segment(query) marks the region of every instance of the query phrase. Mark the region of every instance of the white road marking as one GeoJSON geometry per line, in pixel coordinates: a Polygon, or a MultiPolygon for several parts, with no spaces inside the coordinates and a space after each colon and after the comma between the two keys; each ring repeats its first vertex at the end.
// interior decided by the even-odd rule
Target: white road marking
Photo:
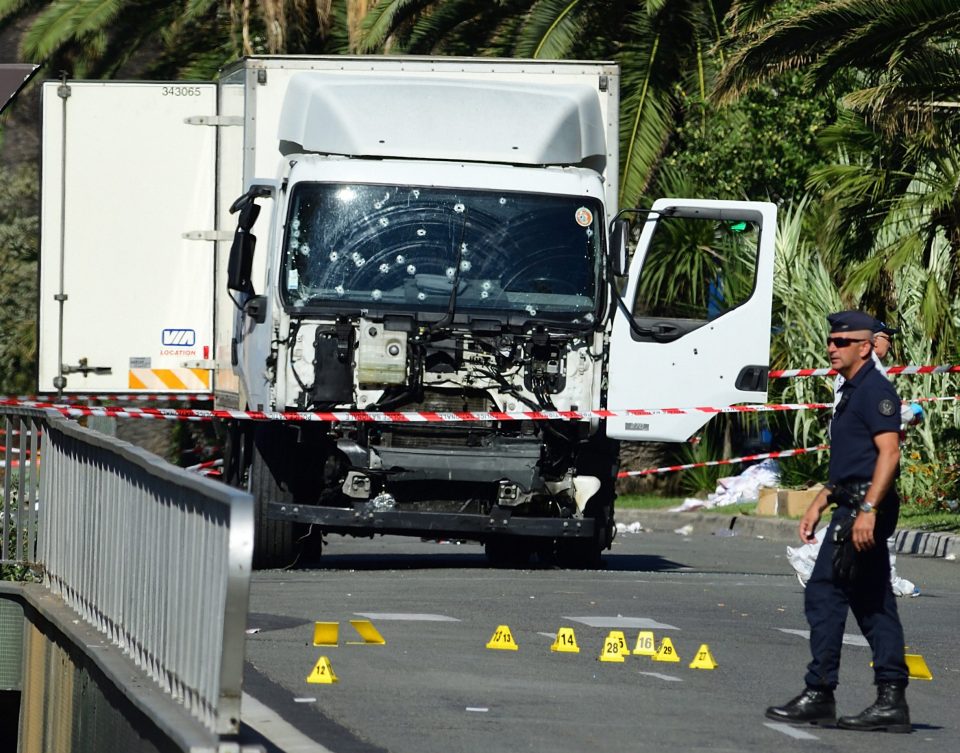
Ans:
{"type": "Polygon", "coordinates": [[[667,681],[673,681],[682,682],[681,678],[654,672],[648,672],[642,671],[637,674],[648,676],[667,681]]]}
{"type": "Polygon", "coordinates": [[[244,692],[241,697],[241,720],[286,753],[332,753],[329,749],[305,735],[281,717],[277,713],[248,694],[244,692]]]}
{"type": "MultiPolygon", "coordinates": [[[[849,634],[843,634],[842,644],[858,646],[869,647],[869,643],[867,642],[866,638],[861,635],[849,634]]],[[[809,640],[810,635],[808,630],[777,628],[779,631],[790,634],[797,635],[809,640]]]]}
{"type": "Polygon", "coordinates": [[[785,723],[771,722],[765,722],[764,726],[784,734],[798,740],[819,740],[819,737],[785,723]]]}
{"type": "Polygon", "coordinates": [[[679,630],[677,627],[647,618],[627,617],[619,615],[617,616],[563,616],[562,619],[581,623],[590,627],[607,628],[638,629],[679,630]]]}
{"type": "Polygon", "coordinates": [[[357,615],[371,620],[394,621],[417,621],[440,622],[459,622],[459,619],[443,615],[434,614],[412,613],[354,613],[357,615]]]}
{"type": "Polygon", "coordinates": [[[481,713],[490,711],[488,707],[467,707],[464,709],[468,712],[477,712],[481,713]]]}

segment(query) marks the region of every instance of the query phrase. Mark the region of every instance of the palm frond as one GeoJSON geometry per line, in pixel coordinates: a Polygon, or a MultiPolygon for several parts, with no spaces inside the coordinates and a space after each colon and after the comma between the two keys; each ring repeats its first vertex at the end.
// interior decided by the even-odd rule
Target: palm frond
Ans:
{"type": "Polygon", "coordinates": [[[661,36],[655,33],[649,17],[642,13],[631,14],[628,24],[633,32],[633,40],[621,53],[621,121],[620,125],[621,155],[620,206],[633,206],[647,189],[654,169],[672,133],[674,105],[669,87],[662,76],[668,55],[660,50],[661,36]]]}
{"type": "Polygon", "coordinates": [[[587,3],[583,0],[537,0],[530,9],[515,45],[515,54],[519,57],[558,59],[566,57],[582,30],[580,11],[587,3]]]}
{"type": "Polygon", "coordinates": [[[40,0],[0,0],[0,24],[9,19],[18,17],[27,11],[31,5],[40,5],[40,0]]]}
{"type": "Polygon", "coordinates": [[[381,0],[371,8],[361,22],[359,37],[356,43],[357,51],[361,53],[373,52],[382,48],[401,21],[408,19],[418,12],[431,5],[435,0],[381,0]]]}

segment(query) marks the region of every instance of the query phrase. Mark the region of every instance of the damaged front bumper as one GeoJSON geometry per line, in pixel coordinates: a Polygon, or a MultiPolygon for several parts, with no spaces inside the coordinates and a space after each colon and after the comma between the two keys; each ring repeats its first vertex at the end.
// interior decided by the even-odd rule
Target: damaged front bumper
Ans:
{"type": "Polygon", "coordinates": [[[372,509],[369,504],[357,504],[352,508],[338,508],[273,502],[267,505],[269,518],[316,525],[328,532],[362,536],[380,534],[419,535],[430,538],[460,537],[482,541],[492,536],[507,535],[552,538],[589,538],[595,535],[595,521],[591,518],[554,518],[514,515],[512,510],[495,505],[489,513],[459,513],[372,509]]]}

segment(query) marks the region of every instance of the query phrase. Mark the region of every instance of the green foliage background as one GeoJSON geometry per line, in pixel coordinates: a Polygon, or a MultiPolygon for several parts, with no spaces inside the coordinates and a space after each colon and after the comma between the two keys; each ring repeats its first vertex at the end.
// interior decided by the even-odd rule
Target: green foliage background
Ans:
{"type": "MultiPolygon", "coordinates": [[[[621,67],[621,205],[645,204],[661,195],[769,199],[780,205],[771,366],[777,368],[824,366],[825,314],[840,308],[861,307],[900,327],[893,363],[956,363],[960,309],[960,15],[956,0],[357,0],[275,0],[256,4],[233,0],[0,0],[0,32],[21,59],[42,62],[45,76],[152,78],[212,78],[223,64],[244,54],[416,53],[617,60],[621,67]]],[[[31,391],[35,386],[37,247],[36,158],[23,164],[4,159],[0,171],[0,392],[31,391]]],[[[908,435],[904,477],[917,504],[943,504],[957,497],[956,405],[928,402],[926,422],[908,435]],[[911,472],[910,466],[937,467],[937,473],[911,472]]],[[[777,416],[776,442],[808,446],[824,441],[824,420],[812,410],[777,416]]],[[[770,401],[812,402],[830,397],[826,379],[791,379],[771,382],[770,401]]],[[[900,377],[895,384],[906,397],[951,396],[958,387],[957,376],[900,377]]],[[[823,478],[822,454],[783,462],[791,480],[823,478]]],[[[734,453],[732,426],[718,422],[696,452],[734,453]]],[[[4,126],[4,141],[17,140],[12,128],[37,128],[31,116],[19,110],[4,126]]]]}

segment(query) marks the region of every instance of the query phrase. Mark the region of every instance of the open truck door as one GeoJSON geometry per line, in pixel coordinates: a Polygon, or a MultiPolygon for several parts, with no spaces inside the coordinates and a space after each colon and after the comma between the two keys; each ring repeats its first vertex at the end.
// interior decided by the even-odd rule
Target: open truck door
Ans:
{"type": "MultiPolygon", "coordinates": [[[[660,199],[648,214],[637,219],[644,224],[630,267],[623,298],[612,323],[607,407],[611,410],[715,407],[766,402],[777,209],[772,203],[728,201],[660,199]]],[[[621,440],[683,442],[707,422],[712,414],[700,412],[650,415],[618,415],[607,420],[607,435],[621,440]]]]}
{"type": "Polygon", "coordinates": [[[42,135],[39,363],[39,390],[77,392],[211,392],[211,369],[213,345],[214,239],[216,131],[217,91],[215,84],[188,83],[64,81],[44,83],[42,93],[42,135]]]}

